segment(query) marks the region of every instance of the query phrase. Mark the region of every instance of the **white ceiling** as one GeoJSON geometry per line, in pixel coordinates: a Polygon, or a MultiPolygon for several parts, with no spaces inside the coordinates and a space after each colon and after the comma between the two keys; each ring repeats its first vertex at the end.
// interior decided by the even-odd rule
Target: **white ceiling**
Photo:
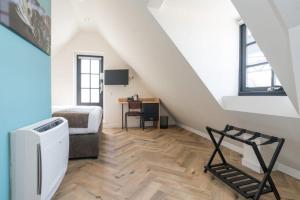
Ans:
{"type": "MultiPolygon", "coordinates": [[[[100,0],[52,0],[52,17],[52,26],[52,30],[56,30],[52,32],[52,46],[53,52],[57,52],[60,47],[65,44],[79,31],[83,29],[88,30],[101,30],[101,24],[99,24],[99,17],[104,16],[98,11],[101,10],[101,4],[105,2],[106,6],[108,2],[100,0]]],[[[188,10],[190,14],[197,13],[200,9],[204,9],[202,1],[196,0],[191,0],[187,3],[181,0],[140,0],[141,3],[148,6],[153,6],[156,8],[167,6],[170,9],[175,9],[188,10]]],[[[236,19],[239,19],[239,14],[230,3],[224,3],[220,4],[216,4],[216,8],[212,7],[208,8],[204,8],[207,10],[212,9],[218,9],[217,7],[222,6],[222,10],[226,11],[229,15],[236,19]]],[[[116,6],[112,0],[111,2],[111,6],[116,6]]],[[[107,17],[106,21],[108,22],[111,20],[107,17]]],[[[223,0],[229,2],[229,0],[223,0]]],[[[120,13],[122,10],[120,7],[120,13]]]]}
{"type": "Polygon", "coordinates": [[[79,24],[77,21],[77,15],[74,11],[73,7],[71,5],[69,0],[52,0],[51,10],[52,14],[52,42],[51,40],[52,46],[52,55],[56,53],[60,47],[61,47],[69,41],[75,34],[78,30],[79,28],[79,24]]]}
{"type": "Polygon", "coordinates": [[[213,0],[209,1],[212,3],[208,3],[204,0],[190,0],[186,1],[180,0],[166,0],[164,4],[163,5],[162,9],[165,8],[178,10],[178,12],[185,12],[185,13],[189,12],[190,14],[199,15],[199,12],[213,12],[217,10],[222,10],[222,12],[226,13],[228,17],[231,17],[235,19],[239,19],[240,18],[239,14],[233,5],[230,0],[213,0]]]}

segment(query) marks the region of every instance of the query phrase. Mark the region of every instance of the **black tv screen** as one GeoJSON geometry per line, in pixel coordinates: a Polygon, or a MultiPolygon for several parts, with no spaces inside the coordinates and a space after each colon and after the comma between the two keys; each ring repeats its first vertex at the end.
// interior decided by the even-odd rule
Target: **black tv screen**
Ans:
{"type": "Polygon", "coordinates": [[[129,71],[128,69],[122,69],[120,70],[105,70],[105,77],[104,81],[105,85],[128,85],[128,81],[129,71]]]}

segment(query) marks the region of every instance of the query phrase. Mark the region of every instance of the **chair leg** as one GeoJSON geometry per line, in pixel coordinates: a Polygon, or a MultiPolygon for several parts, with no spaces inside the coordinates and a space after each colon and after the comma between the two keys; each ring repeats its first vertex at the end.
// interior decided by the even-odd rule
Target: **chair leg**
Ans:
{"type": "Polygon", "coordinates": [[[140,128],[142,128],[142,116],[140,116],[140,128]]]}
{"type": "Polygon", "coordinates": [[[143,132],[145,128],[145,124],[144,117],[142,117],[142,122],[143,132]]]}
{"type": "Polygon", "coordinates": [[[128,130],[127,117],[127,115],[125,115],[125,116],[125,123],[126,133],[128,130]]]}

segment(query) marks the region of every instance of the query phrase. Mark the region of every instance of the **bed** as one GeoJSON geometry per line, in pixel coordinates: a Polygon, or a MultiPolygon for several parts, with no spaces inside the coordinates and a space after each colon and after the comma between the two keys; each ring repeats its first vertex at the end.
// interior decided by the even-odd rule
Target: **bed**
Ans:
{"type": "Polygon", "coordinates": [[[52,108],[52,117],[63,117],[67,119],[69,124],[70,140],[69,159],[87,158],[97,158],[99,151],[99,141],[102,134],[102,124],[103,112],[101,107],[95,106],[66,106],[60,107],[56,106],[52,108]]]}

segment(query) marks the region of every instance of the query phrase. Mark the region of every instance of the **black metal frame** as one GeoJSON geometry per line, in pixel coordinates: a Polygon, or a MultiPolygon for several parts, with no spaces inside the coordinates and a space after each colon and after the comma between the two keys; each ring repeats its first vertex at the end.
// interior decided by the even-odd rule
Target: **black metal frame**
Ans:
{"type": "Polygon", "coordinates": [[[272,80],[271,87],[263,87],[247,88],[246,85],[246,70],[248,67],[253,67],[261,65],[268,64],[268,62],[259,63],[257,64],[247,66],[246,62],[246,58],[247,54],[246,52],[247,46],[252,45],[256,43],[255,41],[247,44],[247,35],[246,37],[247,28],[245,24],[240,25],[240,55],[239,86],[239,96],[286,96],[285,92],[281,86],[276,86],[275,83],[275,74],[273,70],[272,73],[272,80]],[[276,90],[273,88],[275,88],[278,87],[281,89],[276,90]],[[271,91],[268,91],[269,88],[274,89],[271,91]]]}
{"type": "MultiPolygon", "coordinates": [[[[99,106],[103,107],[103,92],[102,90],[102,94],[100,94],[99,98],[99,103],[81,103],[81,66],[80,57],[84,57],[99,58],[100,60],[100,73],[103,73],[104,69],[103,71],[104,65],[103,66],[104,61],[104,57],[103,56],[87,55],[77,55],[77,89],[76,88],[77,94],[77,105],[94,106],[99,106]]],[[[103,81],[103,80],[100,79],[101,83],[100,83],[103,91],[103,81]]]]}
{"type": "Polygon", "coordinates": [[[280,196],[271,176],[271,173],[277,159],[284,143],[285,139],[267,135],[260,133],[247,130],[228,125],[226,125],[225,129],[222,131],[207,127],[207,131],[215,147],[215,149],[208,162],[204,169],[205,174],[208,171],[225,183],[240,194],[247,199],[252,198],[250,199],[259,200],[261,195],[268,193],[273,192],[277,200],[279,200],[280,196]],[[251,146],[252,147],[262,169],[264,173],[263,177],[261,181],[244,172],[228,163],[227,162],[220,148],[220,147],[224,138],[224,136],[251,146]],[[259,145],[267,145],[273,143],[278,143],[270,162],[268,166],[266,164],[258,148],[259,145]],[[218,152],[222,162],[218,164],[212,164],[213,160],[218,152]],[[257,144],[254,140],[258,138],[261,138],[265,140],[262,144],[257,144]],[[217,142],[213,134],[214,133],[220,134],[220,138],[217,142]],[[252,136],[247,139],[241,138],[245,134],[252,136]],[[231,131],[235,131],[235,134],[228,133],[231,131]]]}

